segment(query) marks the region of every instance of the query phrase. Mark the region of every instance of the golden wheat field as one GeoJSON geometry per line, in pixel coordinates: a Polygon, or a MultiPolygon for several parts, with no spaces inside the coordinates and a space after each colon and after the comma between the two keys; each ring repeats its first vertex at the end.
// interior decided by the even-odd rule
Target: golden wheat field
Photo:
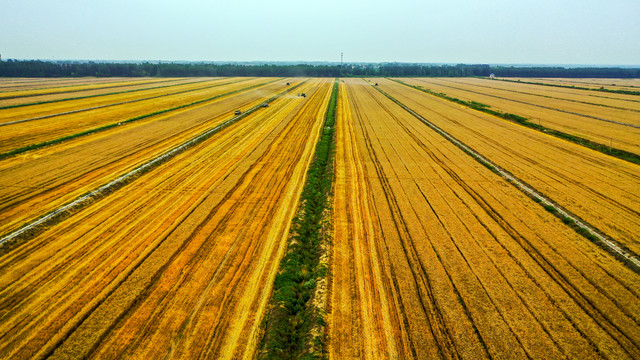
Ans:
{"type": "MultiPolygon", "coordinates": [[[[271,294],[285,272],[283,258],[302,235],[294,225],[312,198],[305,186],[319,176],[313,167],[323,150],[329,154],[327,208],[314,222],[322,229],[323,278],[300,285],[316,289],[301,305],[321,317],[312,342],[305,334],[296,337],[308,354],[333,359],[640,359],[640,163],[567,140],[572,135],[640,156],[640,96],[589,90],[601,87],[635,89],[638,83],[613,79],[537,79],[421,78],[219,78],[0,78],[0,358],[15,359],[160,359],[240,359],[269,358],[265,343],[273,310],[285,302],[271,294]],[[495,112],[518,115],[541,127],[535,128],[471,107],[471,101],[495,112]],[[521,183],[536,191],[537,196],[522,190],[521,183]],[[454,102],[434,93],[461,100],[454,102]]],[[[284,321],[300,332],[306,318],[296,315],[284,321]]],[[[298,277],[316,270],[303,268],[298,277]]]]}

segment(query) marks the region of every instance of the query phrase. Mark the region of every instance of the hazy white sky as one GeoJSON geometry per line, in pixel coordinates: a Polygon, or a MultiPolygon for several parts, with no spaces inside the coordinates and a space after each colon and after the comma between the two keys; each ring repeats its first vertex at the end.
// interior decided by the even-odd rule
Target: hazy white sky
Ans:
{"type": "Polygon", "coordinates": [[[0,0],[0,53],[4,59],[177,60],[248,61],[339,61],[341,50],[346,61],[383,62],[506,63],[628,65],[640,65],[640,0],[496,0],[474,1],[450,0],[315,0],[220,1],[194,0],[170,1],[132,0],[0,0]]]}

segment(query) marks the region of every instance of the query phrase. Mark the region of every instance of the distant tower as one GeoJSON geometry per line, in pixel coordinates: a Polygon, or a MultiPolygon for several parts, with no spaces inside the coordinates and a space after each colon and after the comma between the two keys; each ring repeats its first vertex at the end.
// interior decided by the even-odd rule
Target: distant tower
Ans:
{"type": "Polygon", "coordinates": [[[341,68],[343,65],[343,52],[341,52],[341,68]]]}

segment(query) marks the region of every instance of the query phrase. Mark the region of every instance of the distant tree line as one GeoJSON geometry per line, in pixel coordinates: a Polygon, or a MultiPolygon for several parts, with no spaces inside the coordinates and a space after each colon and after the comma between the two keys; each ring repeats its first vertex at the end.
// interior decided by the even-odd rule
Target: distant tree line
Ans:
{"type": "Polygon", "coordinates": [[[640,78],[640,68],[574,68],[552,67],[514,67],[460,64],[456,65],[429,65],[394,63],[346,65],[313,65],[309,64],[287,65],[277,65],[273,64],[261,65],[219,64],[203,63],[124,63],[28,61],[9,60],[0,62],[0,77],[84,77],[88,76],[105,77],[170,77],[215,76],[288,77],[304,76],[309,77],[389,76],[398,77],[409,76],[432,77],[455,77],[488,76],[492,73],[500,77],[535,77],[598,78],[640,78]]]}

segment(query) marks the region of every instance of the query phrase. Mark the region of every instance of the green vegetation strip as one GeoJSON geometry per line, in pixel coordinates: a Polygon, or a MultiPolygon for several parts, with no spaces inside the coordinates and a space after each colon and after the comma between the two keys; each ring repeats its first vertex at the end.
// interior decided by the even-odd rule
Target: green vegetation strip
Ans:
{"type": "MultiPolygon", "coordinates": [[[[537,85],[553,87],[565,88],[582,90],[603,92],[620,94],[633,95],[640,95],[640,91],[625,90],[619,89],[610,89],[602,87],[598,88],[593,88],[570,85],[555,84],[535,82],[516,80],[504,79],[500,78],[496,80],[525,84],[537,85]]],[[[487,80],[489,78],[483,77],[487,80]]]]}
{"type": "Polygon", "coordinates": [[[0,254],[6,251],[20,240],[24,240],[32,238],[48,227],[59,222],[93,202],[110,194],[126,185],[190,148],[201,143],[220,131],[252,113],[262,109],[264,103],[270,103],[287,93],[292,91],[306,82],[306,80],[270,98],[264,102],[212,128],[138,166],[132,170],[101,186],[91,191],[79,196],[73,200],[35,219],[24,224],[17,229],[5,235],[0,238],[0,254]]]}
{"type": "MultiPolygon", "coordinates": [[[[183,85],[190,85],[208,81],[212,80],[202,80],[191,82],[165,85],[147,88],[139,89],[128,90],[116,92],[83,96],[52,100],[29,103],[4,106],[0,107],[0,110],[7,109],[30,106],[61,102],[66,101],[76,100],[112,95],[136,92],[141,91],[158,89],[162,88],[173,87],[183,85]]],[[[198,90],[208,88],[207,86],[202,88],[194,89],[183,91],[182,92],[198,90]]],[[[228,83],[213,85],[212,87],[225,85],[233,82],[228,83]]],[[[83,91],[101,90],[99,89],[89,89],[83,91]]],[[[168,95],[173,95],[171,94],[165,94],[168,95]]]]}
{"type": "Polygon", "coordinates": [[[230,95],[248,90],[275,82],[282,79],[276,79],[271,81],[265,82],[211,97],[186,104],[169,108],[138,116],[129,119],[99,127],[66,136],[52,140],[29,145],[3,153],[0,153],[0,160],[29,151],[39,149],[48,146],[55,145],[67,141],[99,132],[130,123],[154,116],[189,107],[230,95]]]}
{"type": "Polygon", "coordinates": [[[437,93],[421,86],[417,86],[409,84],[397,79],[388,79],[398,83],[421,91],[440,98],[463,105],[472,109],[496,116],[500,118],[514,122],[527,127],[577,144],[608,155],[636,164],[640,164],[640,155],[623,150],[615,148],[580,137],[549,128],[532,122],[527,118],[518,115],[492,110],[489,105],[484,104],[473,101],[466,101],[451,97],[443,93],[437,93]]]}
{"type": "Polygon", "coordinates": [[[326,277],[328,269],[320,260],[323,254],[322,245],[329,242],[325,230],[327,211],[332,188],[335,122],[338,92],[337,80],[334,84],[321,135],[315,150],[315,154],[309,169],[297,212],[293,220],[285,255],[280,264],[280,268],[275,280],[269,310],[264,322],[265,334],[261,343],[258,359],[316,359],[325,357],[323,331],[314,331],[325,326],[324,309],[318,309],[314,304],[314,295],[318,281],[326,277]]]}
{"type": "Polygon", "coordinates": [[[575,232],[584,237],[610,254],[636,273],[640,273],[640,257],[631,250],[614,240],[603,232],[563,207],[554,201],[508,171],[494,163],[470,147],[454,137],[450,134],[429,121],[393,97],[377,87],[377,90],[398,105],[453,144],[469,155],[475,160],[495,173],[503,178],[537,203],[543,206],[544,209],[561,220],[565,224],[572,228],[575,232]]]}

